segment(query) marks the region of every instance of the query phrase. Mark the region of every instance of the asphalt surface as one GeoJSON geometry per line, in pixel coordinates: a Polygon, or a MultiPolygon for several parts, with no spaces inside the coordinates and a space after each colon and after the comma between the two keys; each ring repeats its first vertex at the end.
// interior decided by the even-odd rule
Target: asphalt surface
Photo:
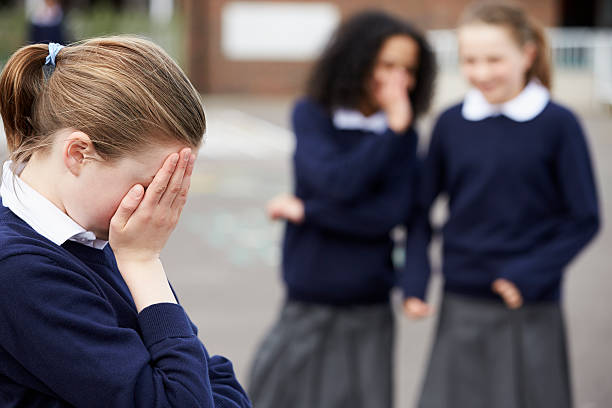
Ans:
{"type": "MultiPolygon", "coordinates": [[[[204,96],[209,127],[208,140],[197,161],[190,197],[180,222],[162,255],[169,277],[191,318],[200,328],[199,336],[211,353],[224,355],[232,360],[240,380],[246,386],[250,363],[259,341],[276,318],[283,296],[278,267],[282,224],[266,220],[264,209],[266,201],[275,194],[291,190],[290,157],[293,139],[287,128],[291,97],[274,98],[204,96]]],[[[566,310],[575,401],[577,408],[612,408],[612,330],[611,305],[612,277],[610,273],[612,231],[605,223],[612,211],[612,113],[580,102],[573,107],[582,114],[596,168],[604,225],[596,240],[569,268],[564,288],[564,306],[566,310]]],[[[397,313],[398,333],[396,345],[396,407],[412,407],[417,396],[432,337],[436,317],[416,322],[408,320],[397,313]]],[[[435,278],[430,290],[432,302],[436,304],[439,298],[439,279],[435,278]]],[[[425,136],[431,125],[433,114],[420,125],[425,136]]],[[[567,93],[566,100],[571,105],[573,96],[567,93]]]]}
{"type": "MultiPolygon", "coordinates": [[[[290,98],[205,97],[210,127],[208,144],[204,147],[197,164],[191,196],[179,226],[164,254],[168,271],[183,303],[200,328],[200,337],[212,353],[224,354],[231,359],[242,382],[247,383],[250,363],[259,341],[276,318],[283,296],[278,265],[282,225],[266,220],[264,209],[266,201],[275,194],[291,190],[290,157],[293,140],[287,128],[290,98]]],[[[566,311],[575,401],[577,408],[612,408],[612,353],[609,348],[612,337],[611,299],[612,281],[610,271],[612,232],[605,223],[612,210],[612,116],[605,111],[577,105],[588,135],[597,174],[604,225],[596,240],[572,264],[566,276],[563,305],[566,311]]],[[[397,312],[398,333],[396,348],[396,407],[412,407],[417,396],[433,333],[435,317],[416,322],[407,320],[397,312]]],[[[438,302],[440,281],[436,278],[430,290],[433,303],[438,302]]],[[[421,126],[425,136],[430,127],[433,114],[421,126]]]]}

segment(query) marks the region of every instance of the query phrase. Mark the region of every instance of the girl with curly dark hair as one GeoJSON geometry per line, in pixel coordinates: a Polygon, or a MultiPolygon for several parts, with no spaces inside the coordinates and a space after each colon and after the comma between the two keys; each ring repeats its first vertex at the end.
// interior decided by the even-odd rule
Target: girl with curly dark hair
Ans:
{"type": "Polygon", "coordinates": [[[299,100],[294,107],[292,122],[297,141],[294,157],[295,192],[275,197],[268,205],[269,217],[287,221],[283,247],[282,269],[287,295],[278,321],[262,343],[253,363],[250,390],[254,405],[260,408],[392,407],[392,358],[394,327],[388,293],[395,284],[390,232],[396,226],[407,222],[411,211],[416,160],[417,136],[414,129],[414,121],[429,108],[435,71],[434,56],[423,36],[409,24],[379,11],[367,11],[354,16],[340,26],[313,70],[307,86],[306,98],[299,100]]]}

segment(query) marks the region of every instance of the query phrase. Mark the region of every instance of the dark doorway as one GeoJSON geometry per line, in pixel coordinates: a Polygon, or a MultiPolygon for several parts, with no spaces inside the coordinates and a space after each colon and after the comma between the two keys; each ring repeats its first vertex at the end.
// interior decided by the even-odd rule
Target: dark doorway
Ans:
{"type": "Polygon", "coordinates": [[[562,0],[561,5],[561,16],[560,21],[562,26],[571,27],[612,27],[612,0],[562,0]]]}

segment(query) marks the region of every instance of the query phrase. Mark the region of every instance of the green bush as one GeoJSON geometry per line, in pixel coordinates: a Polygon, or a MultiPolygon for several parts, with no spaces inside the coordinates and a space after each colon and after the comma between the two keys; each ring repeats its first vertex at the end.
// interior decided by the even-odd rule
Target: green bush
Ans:
{"type": "Polygon", "coordinates": [[[20,8],[0,8],[0,67],[3,66],[6,61],[16,49],[25,44],[26,31],[27,27],[24,10],[20,8]]]}
{"type": "Polygon", "coordinates": [[[68,14],[67,19],[68,34],[72,39],[77,40],[98,36],[118,34],[134,34],[151,39],[161,46],[183,66],[184,57],[184,28],[183,19],[179,9],[176,10],[174,17],[166,26],[151,21],[147,12],[139,10],[119,12],[108,7],[98,7],[87,10],[75,10],[68,14]]]}
{"type": "MultiPolygon", "coordinates": [[[[97,36],[120,34],[133,34],[149,38],[164,48],[182,67],[185,60],[184,38],[185,32],[183,20],[180,9],[176,9],[175,15],[168,25],[161,25],[150,20],[149,16],[146,11],[138,10],[130,10],[118,11],[106,6],[93,8],[71,10],[66,16],[65,27],[68,40],[74,41],[97,36]]],[[[27,23],[23,8],[0,9],[0,68],[15,50],[26,43],[27,23]]]]}

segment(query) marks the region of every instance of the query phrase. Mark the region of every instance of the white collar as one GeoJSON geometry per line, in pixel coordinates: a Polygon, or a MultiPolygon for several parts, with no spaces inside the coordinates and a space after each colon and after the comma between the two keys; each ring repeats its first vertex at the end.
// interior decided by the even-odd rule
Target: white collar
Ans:
{"type": "MultiPolygon", "coordinates": [[[[3,206],[7,207],[16,215],[33,228],[37,232],[57,245],[61,245],[68,240],[74,241],[98,249],[103,249],[108,242],[103,240],[97,239],[94,233],[86,230],[59,209],[54,204],[15,175],[12,169],[12,161],[6,161],[3,166],[2,179],[0,187],[0,194],[3,206]]],[[[18,174],[21,169],[17,169],[18,174]]]]}
{"type": "Polygon", "coordinates": [[[462,116],[466,119],[472,121],[479,121],[492,116],[503,115],[517,122],[525,122],[533,119],[539,115],[546,107],[550,99],[549,90],[536,81],[532,79],[519,95],[507,102],[500,104],[490,104],[484,97],[481,92],[476,89],[471,89],[466,95],[462,109],[462,116]]]}
{"type": "Polygon", "coordinates": [[[333,123],[336,128],[344,130],[362,130],[380,134],[384,133],[388,127],[387,119],[385,113],[381,111],[367,117],[357,110],[341,108],[334,111],[333,116],[333,123]]]}

